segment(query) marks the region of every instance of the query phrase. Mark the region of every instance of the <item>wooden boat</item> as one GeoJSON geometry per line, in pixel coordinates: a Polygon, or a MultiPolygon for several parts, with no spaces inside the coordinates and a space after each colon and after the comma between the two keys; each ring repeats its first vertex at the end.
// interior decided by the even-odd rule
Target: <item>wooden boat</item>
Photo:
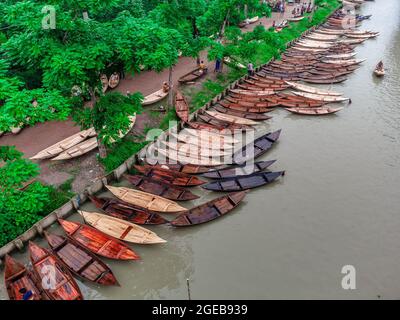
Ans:
{"type": "Polygon", "coordinates": [[[123,187],[115,187],[107,185],[106,184],[106,188],[115,196],[123,201],[143,208],[152,211],[168,213],[185,211],[186,209],[175,202],[149,193],[144,192],[123,187]]]}
{"type": "Polygon", "coordinates": [[[241,165],[233,166],[223,169],[210,171],[203,174],[203,176],[212,179],[217,179],[230,178],[234,177],[247,175],[262,171],[271,166],[277,160],[273,160],[269,161],[263,161],[252,163],[245,163],[241,165]]]}
{"type": "Polygon", "coordinates": [[[114,198],[105,198],[107,197],[100,198],[93,196],[89,196],[89,198],[94,205],[105,213],[116,218],[129,221],[130,222],[141,225],[158,225],[168,223],[168,220],[164,219],[162,216],[157,213],[149,211],[114,198]]]}
{"type": "Polygon", "coordinates": [[[206,158],[206,157],[219,156],[225,156],[230,154],[234,146],[230,146],[226,150],[219,148],[208,148],[210,145],[200,146],[194,144],[190,144],[177,142],[171,142],[162,140],[158,140],[156,144],[157,144],[157,148],[161,148],[167,151],[171,151],[176,152],[180,155],[188,157],[194,157],[192,156],[198,157],[198,156],[206,158]]]}
{"type": "Polygon", "coordinates": [[[275,91],[273,90],[260,90],[254,91],[248,90],[230,89],[230,92],[235,94],[253,96],[262,97],[275,94],[275,91]]]}
{"type": "Polygon", "coordinates": [[[384,69],[377,69],[377,67],[374,71],[375,76],[379,77],[383,77],[385,74],[386,73],[384,69]]]}
{"type": "Polygon", "coordinates": [[[100,256],[117,260],[137,260],[141,258],[131,249],[122,242],[99,231],[89,226],[75,222],[59,219],[58,220],[61,226],[68,236],[92,252],[100,256]]]}
{"type": "Polygon", "coordinates": [[[344,60],[345,59],[349,59],[353,58],[356,54],[355,52],[351,53],[343,54],[329,55],[325,55],[325,58],[328,59],[340,59],[338,60],[342,59],[344,60]]]}
{"type": "Polygon", "coordinates": [[[260,102],[259,100],[258,102],[254,100],[252,101],[248,101],[250,100],[245,101],[237,100],[237,102],[228,102],[220,101],[219,103],[221,106],[230,110],[253,113],[267,113],[272,111],[274,107],[279,106],[279,104],[274,102],[264,101],[260,102]]]}
{"type": "Polygon", "coordinates": [[[309,86],[294,82],[287,82],[291,87],[297,90],[309,93],[325,96],[338,96],[336,97],[342,96],[342,94],[334,91],[321,89],[310,86],[309,86]]]}
{"type": "Polygon", "coordinates": [[[134,165],[134,168],[139,172],[145,176],[160,181],[164,182],[169,183],[176,186],[189,187],[198,186],[203,184],[206,182],[196,177],[194,177],[188,174],[181,172],[166,169],[160,166],[155,166],[145,165],[141,166],[137,165],[134,165]]]}
{"type": "Polygon", "coordinates": [[[201,187],[207,190],[225,192],[242,191],[255,188],[266,185],[271,183],[281,176],[285,174],[284,170],[279,172],[261,172],[255,173],[248,175],[242,176],[223,179],[209,183],[201,187]]]}
{"type": "Polygon", "coordinates": [[[89,225],[114,238],[128,242],[139,244],[160,244],[168,242],[157,236],[157,234],[149,230],[125,220],[118,219],[113,217],[94,212],[78,211],[79,213],[89,225]]]}
{"type": "Polygon", "coordinates": [[[177,116],[183,121],[186,122],[190,121],[189,120],[189,106],[185,98],[180,91],[177,91],[175,99],[175,108],[177,116]]]}
{"type": "Polygon", "coordinates": [[[109,85],[109,80],[107,76],[108,75],[103,74],[100,76],[100,80],[102,85],[102,91],[104,94],[107,90],[109,85]]]}
{"type": "Polygon", "coordinates": [[[206,72],[204,71],[200,68],[197,68],[193,70],[179,78],[178,81],[179,83],[184,84],[195,81],[196,80],[206,75],[206,72]]]}
{"type": "Polygon", "coordinates": [[[287,108],[285,109],[293,113],[303,115],[310,115],[314,116],[325,115],[333,114],[343,109],[344,108],[329,108],[324,107],[320,108],[287,108]]]}
{"type": "Polygon", "coordinates": [[[347,80],[347,77],[343,76],[344,77],[337,77],[330,79],[311,79],[309,78],[303,80],[308,83],[321,84],[332,84],[339,83],[343,82],[347,80]]]}
{"type": "Polygon", "coordinates": [[[250,126],[259,124],[256,121],[247,119],[240,117],[236,116],[209,110],[204,111],[209,115],[219,120],[226,122],[243,125],[248,125],[250,126]]]}
{"type": "Polygon", "coordinates": [[[189,210],[182,214],[172,221],[171,220],[171,225],[175,227],[185,227],[190,226],[197,225],[211,221],[221,217],[230,212],[239,205],[239,204],[244,198],[247,192],[238,192],[236,193],[232,193],[222,197],[218,198],[199,206],[189,210]]]}
{"type": "Polygon", "coordinates": [[[233,66],[234,68],[241,69],[247,69],[242,63],[234,61],[228,57],[225,57],[223,60],[224,63],[229,66],[233,66]]]}
{"type": "Polygon", "coordinates": [[[220,160],[215,158],[220,158],[220,156],[216,157],[214,155],[211,159],[210,155],[203,156],[201,155],[197,155],[199,156],[193,155],[187,156],[175,150],[165,150],[164,148],[160,148],[156,150],[159,154],[169,159],[177,162],[183,164],[189,164],[201,166],[219,166],[222,164],[220,160]]]}
{"type": "Polygon", "coordinates": [[[39,160],[46,159],[54,157],[67,150],[75,146],[88,138],[96,135],[94,128],[90,128],[92,129],[85,130],[77,133],[67,138],[62,140],[51,146],[41,151],[29,159],[34,160],[39,160]]]}
{"type": "Polygon", "coordinates": [[[186,165],[178,164],[170,164],[166,163],[168,164],[157,165],[153,165],[154,168],[163,169],[179,172],[190,175],[201,174],[209,171],[210,169],[209,167],[197,166],[192,165],[190,164],[186,165]]]}
{"type": "Polygon", "coordinates": [[[220,105],[216,105],[212,107],[218,112],[234,116],[252,120],[257,121],[262,121],[271,119],[272,117],[262,114],[247,112],[238,111],[226,108],[220,105]]]}
{"type": "Polygon", "coordinates": [[[190,121],[186,123],[184,123],[192,129],[206,131],[218,131],[231,130],[225,126],[208,123],[194,121],[190,121]]]}
{"type": "Polygon", "coordinates": [[[180,187],[174,186],[170,184],[161,182],[161,181],[146,177],[138,175],[125,175],[125,177],[129,182],[142,191],[160,196],[167,199],[177,201],[186,201],[198,199],[199,197],[188,190],[180,187]]]}
{"type": "Polygon", "coordinates": [[[156,103],[164,99],[164,98],[168,96],[169,92],[166,92],[162,89],[159,90],[145,97],[142,103],[143,106],[151,105],[156,103]]]}
{"type": "Polygon", "coordinates": [[[181,141],[187,144],[193,145],[199,148],[218,150],[228,150],[232,149],[237,141],[232,138],[228,136],[222,136],[216,137],[218,136],[209,136],[203,133],[208,131],[199,131],[199,135],[195,136],[188,133],[190,129],[184,129],[178,134],[170,133],[170,137],[169,142],[172,138],[172,142],[181,141]]]}
{"type": "Polygon", "coordinates": [[[51,159],[51,161],[55,161],[66,160],[78,157],[83,155],[97,148],[98,144],[97,137],[94,137],[80,143],[69,149],[61,153],[56,157],[51,159]]]}
{"type": "Polygon", "coordinates": [[[346,66],[351,65],[356,65],[361,63],[367,60],[365,59],[357,59],[339,60],[330,60],[326,59],[328,60],[322,60],[323,63],[338,65],[342,65],[346,66]]]}
{"type": "Polygon", "coordinates": [[[77,242],[71,239],[58,235],[45,232],[44,235],[52,251],[67,267],[73,274],[82,279],[90,281],[100,285],[110,286],[113,285],[119,285],[117,280],[108,266],[98,258],[95,254],[88,250],[77,242]]]}
{"type": "Polygon", "coordinates": [[[336,35],[328,35],[314,34],[310,34],[304,37],[304,39],[306,39],[316,41],[334,41],[338,40],[339,37],[336,35]]]}
{"type": "Polygon", "coordinates": [[[269,151],[279,138],[281,133],[281,129],[276,131],[271,133],[268,133],[258,138],[253,142],[245,146],[240,150],[234,154],[232,161],[233,164],[242,164],[253,159],[255,159],[269,151]]]}
{"type": "Polygon", "coordinates": [[[317,100],[321,100],[322,101],[331,103],[336,102],[342,102],[349,101],[350,99],[345,97],[335,96],[328,96],[316,94],[309,93],[303,92],[292,91],[293,94],[304,97],[317,100]]]}
{"type": "Polygon", "coordinates": [[[49,286],[47,287],[43,287],[44,292],[53,300],[83,300],[82,294],[77,284],[69,271],[59,260],[59,259],[47,250],[30,241],[29,244],[29,253],[35,276],[42,282],[49,286]],[[49,277],[49,273],[54,276],[49,277]]]}
{"type": "Polygon", "coordinates": [[[298,22],[304,19],[304,16],[299,16],[301,17],[291,17],[287,18],[287,21],[292,22],[298,22]]]}
{"type": "Polygon", "coordinates": [[[115,72],[110,76],[109,81],[109,87],[112,89],[116,88],[119,85],[120,81],[120,74],[116,72],[115,72]]]}
{"type": "Polygon", "coordinates": [[[10,256],[6,254],[5,260],[4,282],[10,300],[23,300],[23,294],[19,291],[24,288],[28,291],[31,291],[32,293],[30,300],[45,300],[49,299],[44,291],[40,285],[40,283],[32,272],[29,271],[25,266],[14,259],[10,256]]]}
{"type": "Polygon", "coordinates": [[[224,128],[232,131],[237,130],[250,130],[254,129],[251,126],[247,125],[229,122],[220,119],[210,115],[208,112],[198,112],[197,117],[206,123],[215,126],[220,126],[224,128]]]}

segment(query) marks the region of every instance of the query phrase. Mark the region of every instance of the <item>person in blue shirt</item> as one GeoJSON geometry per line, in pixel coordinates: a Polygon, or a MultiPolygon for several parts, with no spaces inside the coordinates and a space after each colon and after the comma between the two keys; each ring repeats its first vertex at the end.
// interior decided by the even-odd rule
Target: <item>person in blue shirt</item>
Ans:
{"type": "Polygon", "coordinates": [[[25,289],[27,288],[22,288],[18,291],[20,292],[22,296],[22,300],[32,300],[33,298],[33,292],[30,290],[25,289]]]}

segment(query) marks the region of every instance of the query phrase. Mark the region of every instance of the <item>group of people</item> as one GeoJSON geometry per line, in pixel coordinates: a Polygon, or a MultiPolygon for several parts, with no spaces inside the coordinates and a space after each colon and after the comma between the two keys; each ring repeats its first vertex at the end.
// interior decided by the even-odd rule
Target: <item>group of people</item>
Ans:
{"type": "Polygon", "coordinates": [[[284,0],[279,0],[272,3],[270,2],[271,7],[272,5],[272,11],[275,12],[280,12],[282,15],[285,12],[286,8],[286,4],[284,0]]]}
{"type": "Polygon", "coordinates": [[[305,2],[296,6],[292,11],[292,15],[297,17],[298,16],[303,16],[305,12],[309,13],[312,12],[313,8],[313,5],[311,1],[309,3],[305,2]]]}

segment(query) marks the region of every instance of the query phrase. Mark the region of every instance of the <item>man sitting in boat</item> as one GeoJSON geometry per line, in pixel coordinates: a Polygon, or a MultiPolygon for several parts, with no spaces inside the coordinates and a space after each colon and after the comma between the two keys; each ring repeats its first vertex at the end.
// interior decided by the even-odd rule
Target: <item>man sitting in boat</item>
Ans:
{"type": "Polygon", "coordinates": [[[383,61],[380,61],[377,66],[376,68],[377,70],[382,71],[384,68],[383,61]]]}
{"type": "Polygon", "coordinates": [[[207,69],[208,70],[206,65],[205,65],[204,61],[201,61],[199,65],[200,71],[200,72],[205,73],[207,73],[207,69]]]}
{"type": "Polygon", "coordinates": [[[163,92],[165,93],[169,92],[170,88],[169,84],[165,81],[164,80],[162,87],[163,92]]]}
{"type": "Polygon", "coordinates": [[[23,288],[20,289],[19,292],[22,296],[22,300],[33,300],[33,292],[31,290],[27,290],[27,289],[23,287],[23,288]]]}

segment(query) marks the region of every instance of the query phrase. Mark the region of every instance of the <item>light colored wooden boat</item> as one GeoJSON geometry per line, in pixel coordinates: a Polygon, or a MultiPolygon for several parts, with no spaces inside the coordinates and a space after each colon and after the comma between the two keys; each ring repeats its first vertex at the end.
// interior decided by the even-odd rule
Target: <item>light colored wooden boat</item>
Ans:
{"type": "Polygon", "coordinates": [[[332,47],[332,44],[328,43],[313,43],[300,41],[296,43],[296,46],[299,46],[314,49],[328,49],[332,47]]]}
{"type": "Polygon", "coordinates": [[[385,70],[383,69],[384,70],[380,70],[376,69],[375,71],[374,69],[374,74],[378,77],[383,77],[385,74],[385,70]]]}
{"type": "Polygon", "coordinates": [[[164,92],[163,88],[145,97],[142,104],[144,106],[154,104],[164,99],[168,94],[168,92],[164,92]]]}
{"type": "Polygon", "coordinates": [[[230,65],[240,69],[246,69],[246,66],[241,63],[235,61],[234,63],[229,57],[225,57],[223,60],[223,62],[229,66],[230,65]]]}
{"type": "Polygon", "coordinates": [[[51,159],[51,161],[54,161],[67,160],[81,156],[97,148],[98,146],[97,137],[93,137],[76,145],[69,149],[61,153],[56,157],[51,159]]]}
{"type": "Polygon", "coordinates": [[[233,137],[232,134],[226,134],[228,135],[221,134],[218,132],[214,132],[207,130],[198,130],[189,128],[185,128],[185,129],[180,131],[178,135],[182,135],[189,134],[198,138],[199,139],[214,139],[218,142],[221,141],[225,143],[236,143],[239,141],[233,137]]]}
{"type": "Polygon", "coordinates": [[[220,150],[220,148],[216,149],[208,148],[208,145],[204,146],[199,146],[192,144],[176,142],[170,142],[162,140],[157,142],[157,149],[163,148],[166,150],[173,150],[178,151],[178,153],[188,157],[200,155],[203,157],[218,156],[228,156],[232,154],[233,147],[231,145],[230,148],[220,150]]]}
{"type": "Polygon", "coordinates": [[[287,110],[293,113],[303,115],[319,116],[333,114],[343,109],[344,108],[331,108],[322,107],[318,108],[284,108],[287,110]]]}
{"type": "Polygon", "coordinates": [[[335,41],[339,39],[338,35],[328,35],[316,34],[312,33],[314,34],[310,34],[304,37],[304,39],[308,39],[318,41],[335,41]]]}
{"type": "Polygon", "coordinates": [[[298,83],[294,82],[287,81],[285,82],[293,88],[297,90],[309,93],[314,94],[325,96],[342,96],[342,94],[340,93],[328,90],[321,89],[314,87],[298,83]]]}
{"type": "Polygon", "coordinates": [[[236,124],[247,125],[255,125],[259,124],[255,121],[235,116],[214,111],[206,110],[205,112],[211,116],[217,119],[222,121],[236,124]]]}
{"type": "Polygon", "coordinates": [[[187,210],[187,209],[179,205],[175,202],[164,198],[159,196],[144,192],[123,187],[115,187],[107,185],[107,189],[115,196],[121,200],[131,204],[136,205],[148,210],[160,212],[181,212],[187,210]]]}
{"type": "Polygon", "coordinates": [[[292,93],[298,96],[304,97],[310,99],[318,100],[326,102],[343,102],[351,100],[348,98],[337,96],[330,96],[315,94],[303,92],[292,91],[292,93]]]}
{"type": "Polygon", "coordinates": [[[257,16],[254,17],[249,19],[247,19],[247,22],[250,24],[256,23],[259,19],[259,17],[257,16]]]}
{"type": "Polygon", "coordinates": [[[345,60],[335,59],[327,59],[322,61],[325,63],[335,64],[342,65],[347,65],[345,66],[351,65],[355,65],[360,64],[365,61],[367,60],[365,59],[349,59],[345,60]]]}
{"type": "Polygon", "coordinates": [[[199,138],[195,136],[188,134],[181,133],[179,134],[172,133],[171,132],[170,137],[172,137],[173,141],[172,143],[179,141],[195,146],[198,148],[202,148],[214,150],[230,150],[234,148],[234,143],[224,142],[224,140],[222,139],[217,139],[210,137],[209,139],[207,138],[199,138]]]}
{"type": "Polygon", "coordinates": [[[346,33],[346,30],[337,30],[321,28],[316,30],[315,29],[315,33],[323,34],[328,35],[342,35],[346,33]]]}
{"type": "Polygon", "coordinates": [[[157,244],[166,243],[167,241],[157,236],[157,234],[147,229],[137,225],[125,220],[121,220],[117,218],[110,216],[94,212],[78,211],[85,221],[87,223],[98,230],[104,233],[117,239],[133,243],[140,244],[157,244]]]}
{"type": "Polygon", "coordinates": [[[292,22],[298,22],[304,19],[304,16],[300,16],[302,17],[297,17],[287,18],[287,21],[292,22]]]}
{"type": "Polygon", "coordinates": [[[79,132],[41,151],[29,159],[34,160],[39,160],[51,158],[56,156],[80,143],[86,139],[92,137],[96,135],[94,128],[90,128],[90,129],[79,132]]]}
{"type": "Polygon", "coordinates": [[[308,52],[317,53],[324,52],[327,50],[325,49],[321,49],[306,47],[296,46],[296,45],[292,47],[294,49],[298,51],[308,52]]]}
{"type": "Polygon", "coordinates": [[[344,35],[347,36],[345,37],[352,39],[368,39],[377,37],[377,35],[375,34],[356,34],[348,33],[344,35]]]}
{"type": "Polygon", "coordinates": [[[354,53],[339,54],[333,55],[326,55],[325,58],[328,59],[332,60],[334,59],[345,60],[352,59],[356,54],[356,52],[352,52],[354,53]]]}
{"type": "Polygon", "coordinates": [[[346,39],[338,41],[338,43],[342,44],[353,45],[357,45],[362,43],[366,41],[367,39],[365,38],[363,39],[346,39]]]}
{"type": "Polygon", "coordinates": [[[162,149],[157,149],[157,152],[162,155],[172,160],[182,164],[189,164],[197,166],[205,166],[210,167],[215,166],[219,166],[223,164],[222,161],[215,159],[216,158],[221,158],[217,155],[212,154],[213,158],[203,156],[199,155],[198,157],[193,156],[189,157],[172,150],[166,151],[168,150],[162,149]]]}

